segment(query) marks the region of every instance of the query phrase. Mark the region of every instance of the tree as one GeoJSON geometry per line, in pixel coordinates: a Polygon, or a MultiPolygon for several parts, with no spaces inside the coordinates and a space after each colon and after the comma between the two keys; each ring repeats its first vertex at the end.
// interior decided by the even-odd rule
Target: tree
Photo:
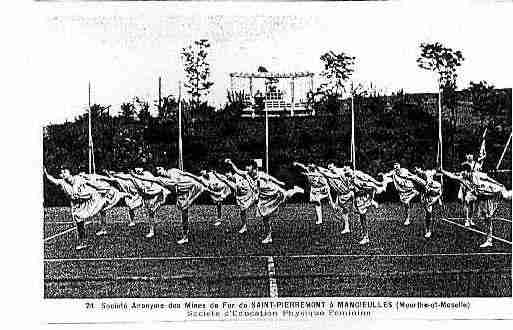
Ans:
{"type": "Polygon", "coordinates": [[[454,137],[456,126],[457,113],[456,113],[458,101],[456,91],[457,68],[461,66],[464,59],[461,51],[446,47],[439,41],[434,43],[421,43],[420,47],[421,53],[417,59],[417,63],[420,68],[426,70],[433,72],[438,75],[438,87],[441,92],[442,98],[442,105],[449,109],[449,117],[450,130],[448,135],[449,139],[448,143],[451,147],[453,158],[455,153],[454,137]]]}
{"type": "Polygon", "coordinates": [[[456,83],[457,75],[457,68],[461,66],[464,59],[462,52],[458,50],[454,50],[445,46],[439,42],[433,43],[420,43],[421,53],[417,59],[417,63],[420,68],[426,70],[436,73],[438,77],[438,86],[441,91],[443,96],[442,100],[442,104],[448,108],[451,112],[450,121],[452,127],[454,128],[456,124],[456,117],[457,99],[456,91],[457,87],[456,83]]]}
{"type": "Polygon", "coordinates": [[[343,92],[347,91],[346,84],[354,72],[354,67],[356,58],[343,52],[337,54],[332,51],[329,51],[320,57],[325,69],[321,72],[321,76],[326,80],[321,86],[322,91],[327,95],[340,96],[343,92]]]}
{"type": "Polygon", "coordinates": [[[193,45],[183,48],[181,53],[186,77],[184,84],[188,94],[190,94],[193,108],[198,108],[204,98],[208,95],[209,91],[213,84],[209,79],[210,77],[210,64],[207,62],[208,50],[211,46],[207,39],[201,39],[194,42],[193,45]]]}
{"type": "Polygon", "coordinates": [[[242,113],[243,111],[248,105],[246,101],[246,95],[244,91],[231,91],[227,90],[227,102],[220,112],[222,116],[223,115],[228,119],[238,118],[242,113]]]}
{"type": "Polygon", "coordinates": [[[473,82],[471,81],[467,91],[470,95],[473,109],[479,116],[482,123],[488,124],[488,123],[494,126],[498,116],[503,112],[507,112],[510,107],[510,103],[508,103],[508,97],[505,92],[502,91],[495,88],[495,86],[485,81],[473,82]]]}
{"type": "Polygon", "coordinates": [[[137,116],[139,120],[140,121],[147,124],[151,119],[152,118],[151,114],[149,110],[150,106],[148,102],[137,97],[136,96],[135,102],[139,108],[139,111],[137,112],[137,116]]]}
{"type": "Polygon", "coordinates": [[[120,107],[121,110],[119,116],[122,119],[127,122],[133,121],[135,118],[136,113],[134,104],[129,102],[123,102],[120,107]]]}
{"type": "Polygon", "coordinates": [[[439,80],[439,87],[446,85],[444,84],[455,82],[457,75],[457,68],[462,65],[464,58],[461,51],[452,49],[445,46],[439,42],[433,43],[421,43],[420,47],[421,49],[421,53],[417,59],[417,63],[420,68],[437,73],[439,80]]]}
{"type": "Polygon", "coordinates": [[[165,121],[177,120],[176,116],[178,109],[178,102],[174,96],[173,95],[169,95],[166,97],[162,98],[161,106],[159,107],[157,116],[158,120],[162,122],[165,121]]]}
{"type": "MultiPolygon", "coordinates": [[[[93,121],[110,118],[110,114],[109,111],[111,106],[109,105],[107,106],[99,104],[92,104],[90,108],[91,118],[93,121]]],[[[88,118],[89,110],[86,110],[83,114],[79,115],[77,119],[78,121],[87,120],[88,118]]]]}

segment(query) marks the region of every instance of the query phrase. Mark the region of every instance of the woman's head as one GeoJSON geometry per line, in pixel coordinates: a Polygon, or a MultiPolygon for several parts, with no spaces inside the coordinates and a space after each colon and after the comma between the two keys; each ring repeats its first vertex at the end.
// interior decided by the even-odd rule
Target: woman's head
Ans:
{"type": "Polygon", "coordinates": [[[70,170],[66,167],[62,167],[59,174],[60,178],[64,179],[65,180],[70,180],[72,176],[70,170]]]}
{"type": "Polygon", "coordinates": [[[229,171],[225,173],[225,175],[228,179],[232,180],[234,179],[234,175],[233,172],[229,171]]]}
{"type": "Polygon", "coordinates": [[[156,168],[156,172],[159,176],[163,176],[165,173],[165,169],[161,166],[157,166],[156,168]]]}
{"type": "Polygon", "coordinates": [[[462,173],[465,178],[470,178],[472,173],[472,168],[470,164],[466,163],[465,162],[462,166],[462,173]]]}
{"type": "Polygon", "coordinates": [[[251,160],[248,165],[247,169],[250,174],[254,174],[257,173],[259,168],[258,163],[256,160],[251,160]]]}

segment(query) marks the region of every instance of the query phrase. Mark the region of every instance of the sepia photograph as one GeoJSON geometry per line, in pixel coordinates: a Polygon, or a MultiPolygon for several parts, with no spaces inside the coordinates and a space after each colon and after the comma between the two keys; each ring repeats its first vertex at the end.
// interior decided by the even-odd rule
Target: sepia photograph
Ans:
{"type": "Polygon", "coordinates": [[[42,250],[43,303],[86,302],[83,308],[120,310],[158,308],[194,310],[184,318],[288,319],[284,308],[316,310],[331,318],[374,317],[368,310],[402,310],[427,308],[417,299],[429,299],[430,308],[461,309],[472,319],[471,298],[503,299],[512,306],[512,145],[511,22],[513,3],[505,1],[457,1],[453,4],[393,1],[292,2],[84,2],[62,3],[40,1],[34,6],[41,21],[39,61],[46,63],[38,74],[49,77],[41,117],[42,250]],[[241,311],[244,303],[229,305],[230,299],[248,299],[248,308],[260,310],[259,315],[241,311]],[[219,299],[226,313],[217,314],[207,299],[219,299]]]}

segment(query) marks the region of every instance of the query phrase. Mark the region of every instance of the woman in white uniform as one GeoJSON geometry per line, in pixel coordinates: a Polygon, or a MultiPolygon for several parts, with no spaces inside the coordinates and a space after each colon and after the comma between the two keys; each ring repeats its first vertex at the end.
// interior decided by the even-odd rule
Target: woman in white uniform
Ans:
{"type": "Polygon", "coordinates": [[[378,203],[374,200],[374,196],[385,191],[390,179],[385,177],[382,182],[377,181],[371,176],[359,170],[354,170],[349,167],[346,167],[345,172],[345,176],[351,179],[354,193],[354,205],[359,215],[363,233],[363,237],[359,244],[364,245],[370,243],[368,224],[366,213],[370,207],[378,207],[378,203]]]}
{"type": "Polygon", "coordinates": [[[114,185],[116,185],[119,189],[127,194],[124,199],[125,204],[128,208],[129,217],[129,221],[128,226],[131,227],[135,226],[135,210],[143,206],[143,199],[136,186],[132,180],[132,177],[128,174],[123,173],[119,172],[118,173],[106,171],[106,176],[103,177],[103,180],[110,182],[114,185]]]}
{"type": "Polygon", "coordinates": [[[307,166],[298,162],[294,162],[293,165],[302,169],[302,174],[306,176],[308,183],[310,187],[310,203],[313,203],[315,208],[316,214],[316,224],[322,224],[323,220],[322,207],[322,200],[328,198],[329,194],[329,190],[328,183],[326,177],[322,175],[314,164],[310,164],[307,166]]]}
{"type": "Polygon", "coordinates": [[[55,178],[48,173],[45,167],[44,172],[47,179],[54,184],[60,187],[70,199],[71,203],[71,213],[76,226],[78,241],[76,245],[76,249],[79,250],[89,247],[86,243],[85,224],[84,225],[85,220],[99,214],[101,216],[103,216],[102,211],[109,201],[104,197],[95,189],[86,184],[86,180],[77,175],[73,176],[67,168],[62,168],[60,171],[59,178],[55,178]]]}
{"type": "Polygon", "coordinates": [[[199,177],[186,172],[184,174],[191,177],[196,180],[201,182],[205,186],[209,189],[217,193],[218,194],[210,194],[209,196],[216,206],[217,213],[217,217],[214,226],[219,226],[222,222],[222,205],[226,198],[230,195],[231,191],[230,187],[224,182],[226,178],[219,174],[214,174],[214,172],[210,170],[211,171],[202,170],[199,177]]]}
{"type": "Polygon", "coordinates": [[[318,167],[318,170],[327,180],[330,203],[335,212],[336,216],[340,215],[344,223],[344,228],[342,234],[350,233],[349,215],[352,208],[352,203],[354,195],[352,179],[345,176],[345,168],[339,168],[332,164],[328,164],[328,168],[318,167]]]}
{"type": "Polygon", "coordinates": [[[235,172],[228,172],[223,176],[215,172],[214,173],[219,179],[227,184],[234,192],[236,203],[240,211],[240,217],[242,225],[238,233],[242,234],[247,231],[247,212],[250,207],[255,204],[258,199],[258,193],[257,184],[249,175],[246,171],[241,171],[232,163],[235,172]]]}
{"type": "MultiPolygon", "coordinates": [[[[465,226],[469,227],[474,225],[473,218],[477,212],[477,197],[471,191],[466,188],[464,184],[460,184],[458,195],[458,199],[461,201],[465,215],[465,226]]],[[[484,159],[484,157],[480,157],[477,161],[474,160],[474,156],[471,154],[467,154],[465,157],[465,161],[460,165],[464,166],[466,165],[470,166],[470,170],[473,171],[479,172],[482,170],[484,159]]]]}
{"type": "MultiPolygon", "coordinates": [[[[262,217],[267,233],[266,237],[262,241],[263,244],[267,244],[272,243],[272,228],[270,220],[271,215],[277,210],[279,206],[296,193],[305,193],[302,188],[295,186],[291,190],[286,190],[282,187],[286,184],[260,170],[256,161],[250,163],[247,169],[247,173],[257,184],[258,193],[257,208],[257,214],[262,217]]],[[[231,160],[227,159],[226,162],[231,165],[236,170],[231,160]]]]}
{"type": "Polygon", "coordinates": [[[410,224],[411,216],[411,203],[414,198],[420,194],[415,186],[414,175],[406,169],[401,167],[399,163],[395,162],[393,166],[393,170],[383,175],[384,178],[391,178],[393,182],[395,187],[399,193],[400,201],[405,207],[406,218],[404,224],[406,226],[410,224]]]}
{"type": "Polygon", "coordinates": [[[159,184],[176,193],[176,205],[181,213],[182,231],[183,237],[176,242],[181,245],[189,242],[189,218],[188,209],[197,198],[205,191],[206,191],[214,195],[220,195],[220,194],[211,190],[201,182],[195,179],[193,175],[174,168],[166,170],[162,167],[157,167],[157,176],[147,177],[142,177],[132,172],[133,176],[141,180],[159,184]]]}
{"type": "MultiPolygon", "coordinates": [[[[149,231],[146,235],[146,238],[152,238],[155,234],[155,229],[156,223],[155,219],[157,210],[163,205],[171,192],[165,187],[157,182],[152,182],[149,180],[155,178],[151,172],[143,169],[144,168],[135,168],[129,177],[131,181],[135,186],[142,198],[145,206],[148,212],[149,224],[149,231]]],[[[127,177],[123,175],[112,175],[115,177],[123,180],[127,177]]]]}
{"type": "Polygon", "coordinates": [[[463,171],[459,173],[452,173],[441,169],[440,172],[448,177],[457,181],[464,185],[466,189],[476,197],[476,202],[484,215],[485,222],[488,226],[488,231],[486,241],[480,245],[481,248],[490,247],[494,244],[492,243],[493,229],[493,216],[501,200],[511,200],[512,193],[506,189],[504,185],[491,178],[485,173],[474,171],[469,163],[463,166],[463,171]]]}
{"type": "MultiPolygon", "coordinates": [[[[128,194],[119,190],[106,180],[102,179],[105,177],[97,174],[92,174],[80,173],[79,176],[84,179],[86,184],[99,192],[107,201],[102,211],[104,212],[112,208],[118,204],[128,194]]],[[[100,221],[101,229],[95,234],[98,236],[102,236],[107,234],[107,230],[106,217],[102,216],[100,221]]]]}
{"type": "Polygon", "coordinates": [[[434,204],[441,203],[442,187],[441,183],[435,180],[436,170],[424,170],[418,167],[414,169],[414,173],[416,173],[416,182],[422,187],[421,196],[421,202],[425,211],[425,238],[430,238],[432,234],[433,229],[432,224],[432,213],[434,204]]]}

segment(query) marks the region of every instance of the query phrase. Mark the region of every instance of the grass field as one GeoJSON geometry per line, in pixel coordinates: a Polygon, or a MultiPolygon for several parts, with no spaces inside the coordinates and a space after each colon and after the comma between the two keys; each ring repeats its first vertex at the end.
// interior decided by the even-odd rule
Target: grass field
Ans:
{"type": "MultiPolygon", "coordinates": [[[[241,236],[237,232],[240,226],[237,208],[233,206],[224,206],[224,224],[214,228],[215,207],[207,205],[193,206],[190,213],[191,225],[190,244],[183,246],[175,244],[181,234],[179,215],[174,206],[166,206],[160,209],[157,216],[160,220],[155,237],[146,240],[147,225],[142,222],[131,228],[127,226],[128,213],[126,208],[118,207],[108,212],[109,234],[103,237],[94,236],[98,226],[94,221],[86,226],[90,247],[81,251],[75,251],[75,232],[68,208],[46,208],[44,214],[44,294],[45,298],[124,297],[263,297],[320,296],[457,297],[499,297],[512,295],[511,280],[511,204],[501,206],[496,214],[495,235],[503,240],[494,240],[494,246],[485,250],[478,247],[484,238],[484,234],[462,227],[462,209],[456,202],[434,210],[434,235],[427,241],[423,236],[423,211],[416,205],[411,226],[403,226],[403,211],[398,204],[385,204],[369,212],[371,243],[365,246],[359,246],[360,229],[356,216],[351,217],[352,233],[341,234],[343,224],[334,217],[331,208],[324,207],[325,222],[316,226],[313,206],[300,204],[289,204],[280,209],[273,219],[273,243],[265,246],[260,243],[264,235],[261,221],[250,214],[249,231],[241,236]]],[[[485,231],[483,224],[477,220],[474,230],[485,231]]],[[[141,209],[135,215],[142,221],[147,218],[141,209]]]]}

